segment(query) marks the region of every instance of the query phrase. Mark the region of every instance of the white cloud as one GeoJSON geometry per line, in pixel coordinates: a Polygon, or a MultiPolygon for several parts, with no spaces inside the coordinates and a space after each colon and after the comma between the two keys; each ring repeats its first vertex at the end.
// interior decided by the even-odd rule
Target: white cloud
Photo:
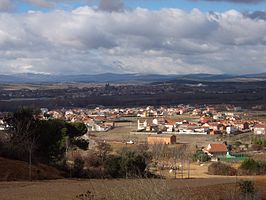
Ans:
{"type": "Polygon", "coordinates": [[[39,12],[33,12],[22,14],[0,13],[0,73],[34,72],[51,73],[91,73],[114,72],[166,73],[198,73],[202,72],[211,73],[253,73],[265,71],[266,56],[266,21],[258,18],[253,19],[237,11],[229,11],[222,13],[204,13],[196,9],[189,12],[176,9],[164,9],[157,11],[152,11],[145,9],[124,10],[123,12],[107,12],[89,7],[81,7],[69,12],[57,10],[45,13],[39,12]]]}

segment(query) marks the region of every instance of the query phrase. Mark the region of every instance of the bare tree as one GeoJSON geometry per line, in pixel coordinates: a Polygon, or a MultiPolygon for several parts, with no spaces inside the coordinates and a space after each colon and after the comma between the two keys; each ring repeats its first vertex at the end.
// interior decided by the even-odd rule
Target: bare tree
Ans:
{"type": "Polygon", "coordinates": [[[104,163],[107,158],[108,154],[112,151],[111,145],[105,142],[101,142],[103,141],[99,142],[98,143],[97,148],[96,148],[98,153],[97,153],[100,158],[102,164],[104,163]]]}

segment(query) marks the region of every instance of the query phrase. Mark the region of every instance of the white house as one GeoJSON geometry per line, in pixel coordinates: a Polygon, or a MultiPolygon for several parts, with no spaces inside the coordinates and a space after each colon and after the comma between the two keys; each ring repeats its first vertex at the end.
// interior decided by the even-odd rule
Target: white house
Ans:
{"type": "Polygon", "coordinates": [[[148,124],[146,119],[138,119],[137,124],[137,130],[145,130],[146,129],[148,124]]]}
{"type": "Polygon", "coordinates": [[[266,125],[258,124],[260,125],[256,125],[254,128],[254,134],[259,135],[265,135],[266,133],[266,125]]]}
{"type": "Polygon", "coordinates": [[[239,130],[235,127],[231,126],[227,126],[226,129],[226,133],[229,134],[233,134],[237,132],[239,130]]]}

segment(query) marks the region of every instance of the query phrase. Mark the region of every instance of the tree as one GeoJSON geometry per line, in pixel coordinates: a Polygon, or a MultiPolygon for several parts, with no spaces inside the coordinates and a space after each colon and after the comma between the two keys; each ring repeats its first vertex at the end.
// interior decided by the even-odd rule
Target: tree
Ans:
{"type": "Polygon", "coordinates": [[[107,160],[106,161],[104,165],[105,165],[105,169],[110,176],[114,178],[116,178],[123,177],[123,173],[121,167],[122,157],[120,156],[113,156],[111,157],[107,160]]]}
{"type": "Polygon", "coordinates": [[[72,140],[72,144],[83,150],[87,150],[88,148],[89,142],[87,140],[78,138],[79,139],[74,139],[72,140]]]}
{"type": "Polygon", "coordinates": [[[99,157],[101,161],[101,165],[102,164],[106,161],[109,154],[112,150],[111,145],[105,142],[98,142],[98,144],[96,148],[97,150],[97,154],[99,157]]]}
{"type": "Polygon", "coordinates": [[[114,178],[123,177],[127,177],[125,178],[132,177],[143,177],[145,173],[146,166],[147,166],[145,157],[142,155],[137,153],[137,152],[129,150],[125,150],[125,151],[120,154],[120,155],[109,157],[109,158],[105,163],[105,168],[108,174],[114,178]]]}
{"type": "Polygon", "coordinates": [[[43,161],[50,163],[55,163],[63,158],[67,149],[68,143],[69,142],[71,146],[75,145],[82,149],[86,150],[88,146],[88,142],[82,139],[76,139],[76,137],[83,135],[87,132],[86,126],[82,123],[68,123],[64,121],[56,119],[50,120],[44,120],[39,122],[37,129],[39,135],[38,152],[43,161]]]}
{"type": "Polygon", "coordinates": [[[40,158],[43,161],[47,163],[55,163],[63,158],[66,148],[66,144],[68,136],[68,129],[66,128],[66,124],[64,121],[58,120],[49,120],[45,121],[40,121],[38,125],[37,130],[39,135],[38,146],[37,150],[40,158]]]}
{"type": "Polygon", "coordinates": [[[66,124],[66,128],[67,128],[69,132],[68,133],[71,138],[72,136],[72,138],[81,136],[87,133],[87,128],[85,124],[80,122],[75,122],[73,123],[68,123],[66,124]]]}
{"type": "Polygon", "coordinates": [[[146,168],[147,164],[146,165],[146,160],[144,156],[135,152],[136,151],[126,150],[128,151],[124,151],[121,156],[122,157],[121,164],[121,168],[124,173],[125,177],[133,177],[135,176],[142,177],[146,168]]]}
{"type": "Polygon", "coordinates": [[[195,154],[194,154],[192,158],[194,162],[195,161],[206,162],[210,160],[210,157],[205,153],[201,150],[197,150],[195,154]]]}
{"type": "Polygon", "coordinates": [[[36,132],[36,128],[38,123],[38,121],[35,117],[36,114],[37,116],[37,111],[35,111],[29,108],[26,108],[22,107],[12,114],[5,119],[10,128],[9,130],[10,136],[11,151],[15,150],[15,152],[19,153],[19,159],[25,160],[23,159],[24,155],[25,157],[27,153],[28,155],[29,169],[29,179],[31,180],[32,165],[32,161],[33,153],[36,147],[36,143],[38,136],[36,132]]]}
{"type": "Polygon", "coordinates": [[[74,138],[83,135],[87,132],[86,126],[82,123],[68,123],[64,121],[60,120],[53,119],[49,120],[38,120],[36,116],[39,114],[30,108],[22,108],[11,114],[7,116],[5,120],[9,126],[10,144],[10,148],[9,152],[13,153],[15,159],[25,160],[26,156],[30,158],[27,159],[29,162],[29,173],[31,177],[31,168],[32,158],[34,154],[39,161],[46,163],[50,163],[55,164],[59,161],[61,161],[65,154],[67,145],[67,142],[72,142],[77,146],[84,149],[87,149],[88,143],[81,139],[74,138]]]}

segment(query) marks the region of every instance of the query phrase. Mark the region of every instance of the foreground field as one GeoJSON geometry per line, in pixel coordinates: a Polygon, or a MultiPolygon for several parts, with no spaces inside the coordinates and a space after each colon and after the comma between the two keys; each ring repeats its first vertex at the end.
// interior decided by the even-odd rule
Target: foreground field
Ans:
{"type": "MultiPolygon", "coordinates": [[[[217,178],[199,179],[170,180],[152,179],[142,179],[96,180],[60,180],[36,182],[0,182],[0,194],[1,200],[40,200],[69,200],[81,199],[76,196],[90,191],[90,198],[82,198],[85,199],[108,199],[112,200],[125,199],[131,200],[138,199],[142,200],[151,199],[208,199],[234,199],[234,195],[238,192],[235,177],[215,177],[217,178]]],[[[266,185],[266,177],[256,177],[258,178],[253,178],[258,194],[259,199],[265,199],[266,197],[265,189],[266,185]]]]}
{"type": "MultiPolygon", "coordinates": [[[[6,181],[29,180],[29,166],[27,162],[23,161],[13,160],[5,158],[0,157],[0,181],[6,181]]],[[[46,165],[42,164],[32,165],[32,180],[54,179],[64,178],[63,177],[63,173],[56,169],[56,168],[46,165]]]]}

